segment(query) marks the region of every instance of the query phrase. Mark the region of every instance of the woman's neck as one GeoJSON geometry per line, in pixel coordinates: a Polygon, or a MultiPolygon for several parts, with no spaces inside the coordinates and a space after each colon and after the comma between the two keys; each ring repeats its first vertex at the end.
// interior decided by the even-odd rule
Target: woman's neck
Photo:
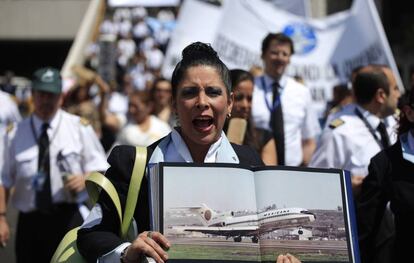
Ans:
{"type": "Polygon", "coordinates": [[[177,129],[185,143],[186,143],[187,147],[188,148],[194,163],[204,163],[205,158],[209,150],[211,145],[196,144],[182,133],[181,129],[177,129]]]}

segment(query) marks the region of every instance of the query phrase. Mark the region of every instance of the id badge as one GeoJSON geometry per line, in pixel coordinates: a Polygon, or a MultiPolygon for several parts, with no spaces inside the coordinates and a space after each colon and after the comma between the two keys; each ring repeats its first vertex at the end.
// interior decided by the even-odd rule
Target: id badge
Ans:
{"type": "Polygon", "coordinates": [[[37,191],[41,191],[43,188],[46,178],[46,174],[42,171],[38,171],[35,175],[32,181],[33,188],[37,191]]]}

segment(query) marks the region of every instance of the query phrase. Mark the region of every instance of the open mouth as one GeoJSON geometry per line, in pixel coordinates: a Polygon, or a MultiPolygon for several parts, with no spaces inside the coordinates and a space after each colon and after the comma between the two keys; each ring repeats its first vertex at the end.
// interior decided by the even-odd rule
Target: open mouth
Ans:
{"type": "Polygon", "coordinates": [[[201,117],[196,117],[192,122],[194,126],[197,130],[203,131],[207,131],[213,124],[213,118],[209,116],[199,116],[201,117]]]}

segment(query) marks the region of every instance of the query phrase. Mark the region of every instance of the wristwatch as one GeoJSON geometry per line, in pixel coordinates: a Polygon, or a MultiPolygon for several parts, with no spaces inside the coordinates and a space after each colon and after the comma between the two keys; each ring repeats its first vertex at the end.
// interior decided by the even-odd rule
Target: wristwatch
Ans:
{"type": "MultiPolygon", "coordinates": [[[[129,259],[126,257],[127,251],[130,246],[130,245],[125,248],[124,249],[121,253],[120,258],[120,262],[123,263],[130,263],[129,259]]],[[[142,263],[146,263],[148,262],[146,257],[142,252],[139,257],[138,262],[142,263]]]]}
{"type": "Polygon", "coordinates": [[[126,253],[128,249],[130,246],[130,245],[126,247],[125,247],[121,253],[120,258],[120,262],[123,263],[128,263],[128,260],[126,258],[126,253]]]}

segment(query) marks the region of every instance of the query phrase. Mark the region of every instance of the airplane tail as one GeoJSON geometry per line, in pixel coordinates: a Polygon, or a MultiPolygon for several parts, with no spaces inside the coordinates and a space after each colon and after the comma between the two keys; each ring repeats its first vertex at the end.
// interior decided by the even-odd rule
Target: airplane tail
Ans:
{"type": "Polygon", "coordinates": [[[206,226],[210,225],[212,220],[215,218],[216,214],[216,212],[208,207],[206,204],[202,204],[202,206],[194,209],[203,225],[206,226]]]}

